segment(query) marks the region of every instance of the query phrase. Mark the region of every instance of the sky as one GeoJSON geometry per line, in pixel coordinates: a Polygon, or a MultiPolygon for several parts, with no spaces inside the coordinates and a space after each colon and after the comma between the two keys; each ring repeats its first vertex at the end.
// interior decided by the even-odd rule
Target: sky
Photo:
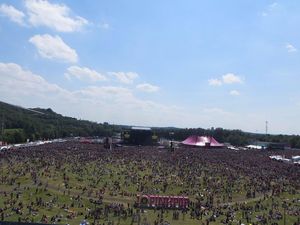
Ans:
{"type": "Polygon", "coordinates": [[[52,108],[55,112],[80,119],[117,124],[147,126],[201,127],[205,128],[218,127],[264,133],[266,120],[269,125],[269,133],[278,134],[300,134],[300,91],[299,87],[300,75],[300,2],[293,0],[276,1],[260,0],[230,0],[226,1],[208,0],[158,0],[146,1],[134,0],[120,1],[87,0],[83,1],[9,0],[0,0],[0,100],[13,104],[28,107],[52,108]]]}

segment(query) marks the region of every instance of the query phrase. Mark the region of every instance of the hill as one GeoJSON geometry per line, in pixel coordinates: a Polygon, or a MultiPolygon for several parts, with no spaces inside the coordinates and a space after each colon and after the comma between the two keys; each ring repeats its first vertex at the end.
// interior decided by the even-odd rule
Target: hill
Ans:
{"type": "Polygon", "coordinates": [[[50,108],[46,109],[36,108],[27,109],[22,107],[9,104],[8,103],[0,102],[1,140],[10,143],[18,143],[26,141],[28,139],[32,140],[45,139],[50,139],[73,136],[101,136],[112,135],[113,129],[118,130],[118,126],[113,126],[106,123],[101,124],[84,120],[79,120],[75,118],[63,116],[56,113],[50,108]]]}

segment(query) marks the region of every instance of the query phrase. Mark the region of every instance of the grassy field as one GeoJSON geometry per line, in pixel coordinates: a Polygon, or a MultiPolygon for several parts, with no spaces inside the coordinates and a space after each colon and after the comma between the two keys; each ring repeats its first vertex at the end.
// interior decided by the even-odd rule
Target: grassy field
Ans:
{"type": "Polygon", "coordinates": [[[1,154],[0,205],[1,219],[8,221],[17,221],[44,222],[62,224],[78,224],[85,219],[93,224],[95,218],[97,224],[165,224],[183,225],[196,224],[222,224],[298,224],[300,213],[300,203],[299,180],[289,180],[288,175],[297,177],[299,169],[268,160],[267,154],[257,152],[257,156],[249,155],[248,159],[244,158],[248,155],[244,153],[217,151],[212,153],[195,149],[190,150],[182,149],[177,149],[178,153],[171,153],[165,150],[147,147],[138,148],[132,147],[116,149],[112,152],[104,149],[100,146],[74,143],[51,145],[29,149],[17,150],[7,153],[1,154]],[[174,218],[174,210],[137,209],[133,207],[137,193],[169,195],[186,195],[200,207],[192,206],[190,210],[184,213],[180,211],[178,218],[174,218]],[[251,171],[242,160],[250,161],[255,159],[259,162],[255,167],[262,167],[251,171]],[[95,205],[91,202],[102,198],[102,204],[95,205]],[[277,177],[267,168],[272,169],[276,168],[277,177]],[[260,160],[271,165],[260,165],[260,160]],[[201,216],[194,215],[197,210],[201,212],[201,216]],[[247,196],[247,192],[254,193],[251,197],[247,196]],[[267,218],[265,223],[259,218],[267,218]],[[190,160],[187,158],[198,154],[190,160]]]}

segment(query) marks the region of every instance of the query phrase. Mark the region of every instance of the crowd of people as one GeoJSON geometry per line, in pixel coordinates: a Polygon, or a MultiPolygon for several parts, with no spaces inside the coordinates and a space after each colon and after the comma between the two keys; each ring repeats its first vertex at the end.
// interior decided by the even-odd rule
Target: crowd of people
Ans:
{"type": "MultiPolygon", "coordinates": [[[[0,181],[0,221],[15,220],[26,222],[58,223],[63,224],[75,224],[83,219],[91,224],[186,224],[253,224],[300,224],[300,168],[296,166],[273,161],[268,157],[275,152],[253,150],[245,151],[237,151],[225,149],[204,149],[181,147],[177,148],[173,151],[153,146],[127,146],[111,148],[106,148],[99,144],[89,144],[74,142],[65,142],[0,151],[0,164],[1,168],[0,181]],[[147,194],[188,196],[190,200],[189,210],[145,209],[134,208],[134,204],[137,194],[147,194]]],[[[295,150],[290,150],[283,152],[287,157],[298,154],[295,150]]]]}

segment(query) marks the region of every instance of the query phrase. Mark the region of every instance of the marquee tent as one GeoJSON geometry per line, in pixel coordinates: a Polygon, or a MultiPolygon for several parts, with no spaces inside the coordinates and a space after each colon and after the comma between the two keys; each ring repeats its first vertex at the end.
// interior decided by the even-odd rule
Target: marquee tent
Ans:
{"type": "Polygon", "coordinates": [[[187,138],[187,139],[182,142],[182,144],[190,146],[201,147],[224,147],[224,145],[215,140],[213,137],[205,136],[198,136],[194,135],[187,138]]]}

